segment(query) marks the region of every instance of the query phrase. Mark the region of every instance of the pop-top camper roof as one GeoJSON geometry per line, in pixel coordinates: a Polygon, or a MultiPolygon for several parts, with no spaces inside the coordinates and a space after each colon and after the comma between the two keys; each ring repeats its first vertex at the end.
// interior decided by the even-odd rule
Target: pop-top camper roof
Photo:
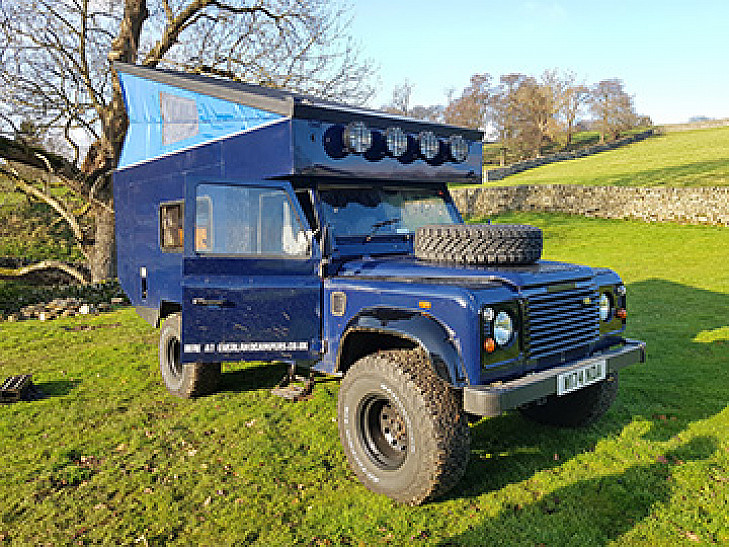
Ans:
{"type": "Polygon", "coordinates": [[[422,177],[450,178],[460,182],[480,182],[481,131],[433,123],[342,104],[307,95],[252,85],[220,78],[120,63],[114,63],[120,78],[129,120],[129,126],[118,168],[124,169],[159,158],[278,124],[290,123],[291,145],[288,152],[294,156],[290,164],[294,166],[294,174],[355,175],[359,164],[369,176],[413,176],[416,172],[422,177]],[[366,128],[372,146],[366,151],[349,150],[343,136],[348,127],[355,123],[360,134],[366,128]],[[388,152],[384,134],[397,127],[399,137],[407,140],[408,152],[396,157],[388,152]],[[425,133],[436,137],[435,146],[440,148],[436,157],[428,158],[418,153],[419,140],[425,133]],[[449,147],[453,139],[463,139],[468,147],[468,157],[455,158],[449,147]],[[298,125],[318,129],[306,134],[298,125]],[[320,150],[311,147],[313,141],[320,150]]]}

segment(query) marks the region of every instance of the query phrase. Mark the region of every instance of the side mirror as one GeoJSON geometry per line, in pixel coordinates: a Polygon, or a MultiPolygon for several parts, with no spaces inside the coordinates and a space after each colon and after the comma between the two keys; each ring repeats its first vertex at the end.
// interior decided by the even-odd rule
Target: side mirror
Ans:
{"type": "Polygon", "coordinates": [[[323,251],[323,255],[326,257],[332,255],[333,248],[330,228],[327,224],[321,225],[321,244],[323,251]]]}
{"type": "Polygon", "coordinates": [[[316,237],[316,231],[312,230],[304,230],[304,235],[306,243],[306,254],[311,254],[313,250],[315,237],[316,237]]]}

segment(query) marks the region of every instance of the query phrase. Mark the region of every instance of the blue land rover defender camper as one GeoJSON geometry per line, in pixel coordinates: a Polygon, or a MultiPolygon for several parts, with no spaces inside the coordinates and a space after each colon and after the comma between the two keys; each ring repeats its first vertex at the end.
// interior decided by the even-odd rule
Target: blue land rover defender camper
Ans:
{"type": "Polygon", "coordinates": [[[367,487],[404,503],[419,503],[445,492],[462,477],[469,454],[469,416],[495,416],[510,408],[543,423],[572,426],[591,422],[604,414],[616,396],[619,368],[644,360],[644,344],[622,338],[626,314],[626,287],[612,270],[541,260],[542,236],[537,228],[518,225],[464,225],[446,184],[481,182],[481,133],[337,104],[311,97],[208,77],[118,64],[130,124],[114,183],[119,281],[142,317],[161,329],[159,348],[160,369],[168,391],[188,398],[214,391],[222,361],[255,360],[294,362],[319,372],[343,376],[338,398],[338,426],[343,448],[355,473],[367,487]]]}

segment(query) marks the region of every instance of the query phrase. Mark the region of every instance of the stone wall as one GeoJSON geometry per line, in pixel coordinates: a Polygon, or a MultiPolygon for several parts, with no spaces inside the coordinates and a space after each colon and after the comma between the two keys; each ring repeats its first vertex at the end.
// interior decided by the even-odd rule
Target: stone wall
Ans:
{"type": "Polygon", "coordinates": [[[462,188],[451,191],[457,206],[464,216],[489,216],[508,211],[526,211],[555,212],[610,219],[636,219],[646,221],[669,221],[685,223],[729,226],[729,187],[696,187],[690,188],[557,185],[525,185],[523,186],[462,188]]]}

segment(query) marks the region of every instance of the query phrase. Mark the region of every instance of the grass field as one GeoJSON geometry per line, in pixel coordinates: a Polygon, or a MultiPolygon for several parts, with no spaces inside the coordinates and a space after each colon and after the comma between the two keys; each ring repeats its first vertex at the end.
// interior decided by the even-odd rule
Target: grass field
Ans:
{"type": "Polygon", "coordinates": [[[668,133],[610,151],[583,158],[556,163],[529,170],[492,183],[494,185],[539,184],[571,184],[637,186],[729,186],[729,127],[668,133]]]}
{"type": "Polygon", "coordinates": [[[532,424],[514,413],[472,425],[472,455],[466,477],[446,498],[421,507],[402,507],[363,488],[348,468],[336,435],[336,381],[321,381],[310,400],[291,404],[268,393],[284,372],[283,365],[226,364],[221,393],[194,401],[174,399],[166,394],[157,375],[157,334],[129,309],[91,319],[0,324],[0,377],[30,371],[48,399],[0,406],[0,545],[472,545],[543,546],[634,545],[729,545],[729,369],[729,274],[724,265],[729,242],[727,229],[698,226],[659,225],[547,215],[509,215],[499,221],[535,223],[545,230],[546,257],[613,267],[623,275],[629,289],[629,335],[648,341],[648,362],[625,370],[617,403],[598,424],[581,430],[561,430],[532,424]]]}

